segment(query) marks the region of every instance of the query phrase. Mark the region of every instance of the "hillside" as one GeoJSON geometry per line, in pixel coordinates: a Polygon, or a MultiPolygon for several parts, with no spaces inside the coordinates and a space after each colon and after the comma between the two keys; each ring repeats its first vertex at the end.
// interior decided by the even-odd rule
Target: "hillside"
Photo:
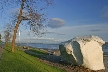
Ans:
{"type": "Polygon", "coordinates": [[[2,55],[2,60],[0,62],[0,72],[65,72],[65,71],[55,67],[51,66],[48,65],[38,60],[40,58],[35,57],[25,53],[24,51],[19,50],[16,48],[14,53],[11,53],[11,51],[10,47],[11,49],[10,45],[7,45],[5,48],[4,53],[2,55]]]}

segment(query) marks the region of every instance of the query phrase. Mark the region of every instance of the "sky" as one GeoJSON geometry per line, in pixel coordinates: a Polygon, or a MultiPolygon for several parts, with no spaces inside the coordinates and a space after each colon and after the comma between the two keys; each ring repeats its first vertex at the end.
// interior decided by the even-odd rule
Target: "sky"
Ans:
{"type": "MultiPolygon", "coordinates": [[[[29,35],[27,34],[32,32],[28,30],[23,26],[22,25],[19,27],[20,33],[20,40],[17,39],[19,39],[18,35],[16,41],[19,42],[26,42],[43,43],[58,43],[69,40],[77,36],[94,35],[98,36],[104,40],[104,41],[108,41],[108,0],[54,0],[54,4],[43,11],[47,16],[49,20],[48,21],[48,25],[46,29],[46,33],[41,37],[38,37],[32,34],[28,36],[29,35]]],[[[17,8],[13,9],[11,8],[3,14],[4,16],[5,17],[0,20],[0,25],[1,31],[0,29],[1,33],[3,29],[3,25],[6,23],[4,22],[9,22],[9,18],[6,17],[12,14],[9,13],[17,8]],[[6,18],[8,19],[5,19],[6,18]]],[[[40,5],[41,7],[41,4],[40,5]]]]}

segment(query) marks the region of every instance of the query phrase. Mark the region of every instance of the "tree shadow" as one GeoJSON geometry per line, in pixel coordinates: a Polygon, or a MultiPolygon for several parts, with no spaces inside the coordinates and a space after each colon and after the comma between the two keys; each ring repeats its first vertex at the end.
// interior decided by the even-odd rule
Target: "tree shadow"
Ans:
{"type": "Polygon", "coordinates": [[[7,52],[11,52],[11,50],[5,48],[5,49],[7,52]]]}
{"type": "Polygon", "coordinates": [[[25,53],[38,58],[42,60],[45,60],[50,62],[53,63],[64,64],[62,65],[66,64],[68,63],[66,63],[62,61],[61,62],[61,57],[59,56],[46,54],[40,54],[33,52],[29,50],[26,50],[24,51],[25,53]]]}

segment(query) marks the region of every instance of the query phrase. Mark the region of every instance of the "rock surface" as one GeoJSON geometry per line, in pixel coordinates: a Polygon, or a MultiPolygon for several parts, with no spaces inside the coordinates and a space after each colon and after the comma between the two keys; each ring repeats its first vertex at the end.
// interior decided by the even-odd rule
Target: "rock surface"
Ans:
{"type": "Polygon", "coordinates": [[[84,68],[88,68],[92,70],[98,70],[105,69],[103,62],[103,55],[102,46],[105,42],[100,38],[97,36],[89,35],[91,36],[88,36],[76,37],[68,41],[64,42],[59,45],[59,47],[61,54],[62,60],[68,63],[72,63],[70,64],[75,65],[81,66],[79,65],[86,67],[84,68]]]}

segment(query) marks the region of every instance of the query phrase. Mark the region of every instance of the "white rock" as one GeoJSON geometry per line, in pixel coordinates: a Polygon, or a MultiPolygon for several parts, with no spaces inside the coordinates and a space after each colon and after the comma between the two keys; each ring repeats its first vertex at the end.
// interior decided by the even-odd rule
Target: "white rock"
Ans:
{"type": "Polygon", "coordinates": [[[98,70],[105,69],[103,62],[103,55],[102,46],[105,42],[100,38],[98,36],[90,35],[92,36],[88,36],[76,37],[68,41],[64,42],[59,45],[59,47],[61,54],[62,60],[63,60],[74,65],[81,65],[92,70],[98,70]]]}

